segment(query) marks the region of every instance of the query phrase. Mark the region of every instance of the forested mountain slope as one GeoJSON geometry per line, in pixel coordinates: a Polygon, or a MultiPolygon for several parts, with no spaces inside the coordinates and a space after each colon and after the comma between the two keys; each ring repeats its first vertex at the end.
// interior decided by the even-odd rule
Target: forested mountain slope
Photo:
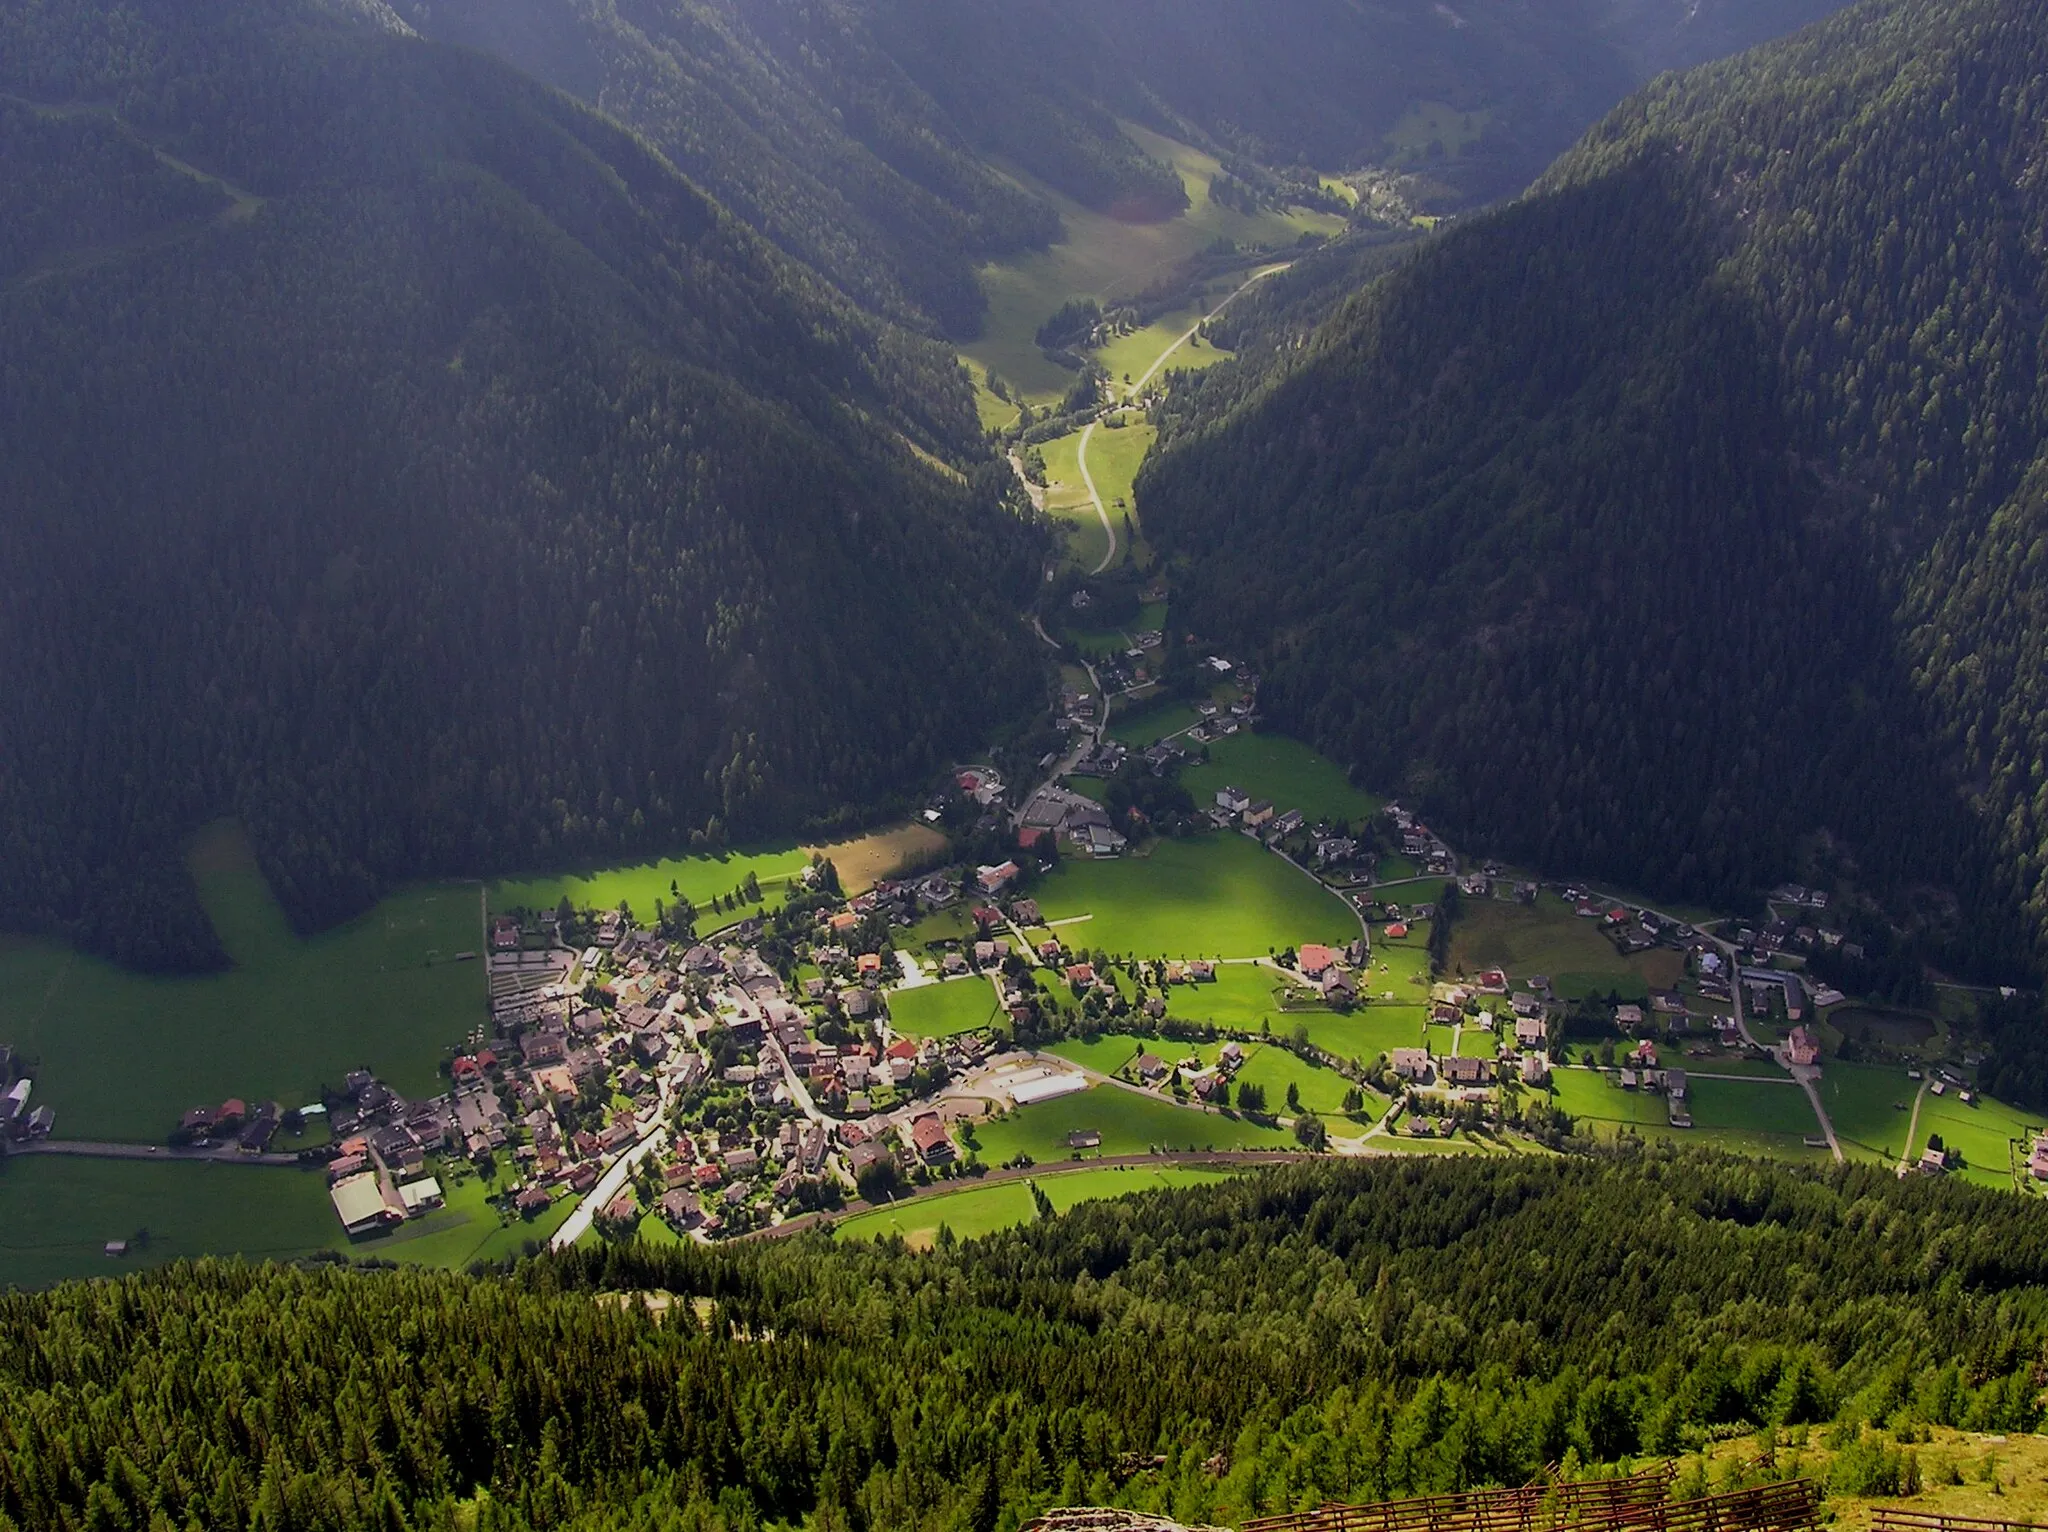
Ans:
{"type": "Polygon", "coordinates": [[[1352,301],[1301,350],[1259,375],[1219,375],[1174,406],[1174,444],[1140,484],[1147,529],[1190,561],[1176,623],[1265,650],[1271,712],[1420,802],[1474,845],[1671,892],[1726,900],[1796,873],[1882,893],[1893,914],[1989,972],[2043,951],[2044,751],[2041,523],[2048,203],[2041,124],[2048,106],[2048,13],[1995,0],[1876,0],[1745,58],[1659,81],[1616,110],[1519,203],[1455,230],[1352,301]]]}
{"type": "Polygon", "coordinates": [[[1297,168],[1348,169],[1409,155],[1467,199],[1518,191],[1582,129],[1649,74],[1775,35],[1834,8],[1830,0],[1767,9],[1740,0],[1577,0],[1459,12],[1417,1],[1365,8],[1345,0],[1135,0],[1119,6],[1052,0],[394,0],[407,19],[432,36],[490,50],[632,124],[723,202],[862,302],[971,337],[982,314],[974,264],[1057,238],[1054,209],[1004,172],[1015,167],[1089,206],[1141,220],[1172,215],[1185,201],[1180,179],[1119,131],[1122,117],[1215,150],[1245,185],[1275,199],[1315,187],[1297,168]],[[1421,107],[1459,125],[1448,148],[1419,126],[1421,107]]]}
{"type": "Polygon", "coordinates": [[[201,1264],[0,1301],[0,1526],[31,1527],[654,1529],[729,1532],[771,1524],[835,1529],[998,1528],[1054,1504],[1127,1503],[1206,1523],[1340,1500],[1523,1482],[1574,1453],[1588,1465],[1697,1447],[1709,1434],[1832,1420],[2022,1433],[2037,1427],[2048,1274],[2048,1210],[2037,1201],[1856,1168],[1821,1178],[1749,1162],[1657,1159],[1641,1164],[1506,1158],[1306,1165],[1236,1183],[1082,1206],[1045,1224],[924,1255],[805,1239],[744,1247],[602,1247],[526,1265],[507,1279],[201,1264]]]}
{"type": "Polygon", "coordinates": [[[176,854],[182,837],[212,815],[239,814],[294,918],[315,925],[361,908],[387,880],[674,846],[696,830],[786,828],[882,800],[1040,694],[1015,605],[1036,570],[1036,537],[1007,505],[949,355],[868,320],[790,264],[624,131],[491,59],[417,40],[381,5],[75,3],[0,6],[0,202],[10,213],[0,244],[0,640],[0,874],[10,926],[60,931],[140,963],[188,965],[213,949],[176,854]]]}

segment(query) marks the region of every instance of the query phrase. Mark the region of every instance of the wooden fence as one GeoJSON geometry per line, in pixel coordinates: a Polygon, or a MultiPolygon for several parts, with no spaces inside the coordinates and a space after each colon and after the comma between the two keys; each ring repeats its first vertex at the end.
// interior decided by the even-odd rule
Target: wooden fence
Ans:
{"type": "Polygon", "coordinates": [[[1448,1494],[1358,1505],[1327,1504],[1311,1511],[1246,1521],[1243,1532],[1536,1532],[1575,1524],[1608,1525],[1628,1508],[1646,1509],[1665,1498],[1673,1472],[1666,1466],[1624,1479],[1563,1481],[1546,1478],[1521,1488],[1448,1494]]]}
{"type": "MultiPolygon", "coordinates": [[[[1672,1473],[1668,1466],[1622,1480],[1542,1481],[1517,1489],[1436,1496],[1360,1505],[1327,1504],[1312,1511],[1246,1521],[1243,1532],[1798,1532],[1815,1528],[1819,1496],[1810,1480],[1788,1481],[1683,1501],[1667,1499],[1672,1473]]],[[[1930,1520],[1901,1524],[1891,1532],[1994,1532],[1999,1523],[1953,1524],[1930,1520]]]]}
{"type": "Polygon", "coordinates": [[[2048,1532],[2040,1524],[1998,1519],[1988,1519],[1885,1508],[1877,1508],[1874,1514],[1871,1532],[2048,1532]]]}

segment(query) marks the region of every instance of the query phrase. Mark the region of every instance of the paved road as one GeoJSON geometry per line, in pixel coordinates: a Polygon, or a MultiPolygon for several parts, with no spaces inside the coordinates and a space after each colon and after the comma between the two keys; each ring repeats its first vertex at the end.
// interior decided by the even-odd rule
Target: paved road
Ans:
{"type": "Polygon", "coordinates": [[[209,1162],[258,1166],[291,1167],[301,1163],[296,1154],[244,1153],[233,1147],[205,1148],[57,1139],[43,1139],[11,1144],[4,1150],[8,1154],[39,1154],[119,1160],[209,1162]]]}
{"type": "Polygon", "coordinates": [[[1126,397],[1135,397],[1157,374],[1171,356],[1197,335],[1199,329],[1254,283],[1286,269],[1286,263],[1256,271],[1221,301],[1212,310],[1165,349],[1141,377],[1126,392],[1126,397]]]}
{"type": "MultiPolygon", "coordinates": [[[[1740,962],[1735,945],[1712,931],[1695,925],[1701,936],[1721,949],[1731,968],[1730,989],[1734,1020],[1743,1039],[1750,1046],[1769,1053],[1805,1091],[1833,1158],[1839,1163],[1846,1159],[1818,1088],[1819,1068],[1794,1067],[1788,1063],[1782,1050],[1762,1042],[1749,1029],[1743,1001],[1744,991],[1740,962]]],[[[1671,925],[1694,924],[1648,906],[1639,906],[1671,925]]]]}
{"type": "Polygon", "coordinates": [[[1088,448],[1098,423],[1092,419],[1082,430],[1077,452],[1077,462],[1085,487],[1107,537],[1107,548],[1101,560],[1090,573],[1095,576],[1104,573],[1114,561],[1118,550],[1118,538],[1088,466],[1087,458],[1088,448]]]}
{"type": "Polygon", "coordinates": [[[1904,1146],[1896,1168],[1898,1176],[1905,1177],[1913,1167],[1914,1162],[1911,1151],[1917,1135],[1917,1126],[1923,1103],[1927,1094],[1929,1081],[1923,1078],[1913,1104],[1904,1146]]]}
{"type": "Polygon", "coordinates": [[[639,1162],[667,1139],[667,1128],[658,1122],[630,1148],[621,1153],[571,1215],[557,1230],[549,1242],[552,1249],[566,1249],[591,1228],[596,1212],[604,1207],[622,1188],[639,1162]]]}

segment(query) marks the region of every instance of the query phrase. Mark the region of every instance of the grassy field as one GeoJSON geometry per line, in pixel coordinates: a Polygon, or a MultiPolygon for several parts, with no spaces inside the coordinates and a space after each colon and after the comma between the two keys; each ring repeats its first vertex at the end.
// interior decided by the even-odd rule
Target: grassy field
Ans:
{"type": "Polygon", "coordinates": [[[1245,273],[1235,273],[1206,289],[1204,309],[1188,308],[1174,311],[1097,349],[1096,356],[1119,389],[1135,385],[1165,354],[1171,357],[1155,376],[1155,382],[1172,371],[1202,371],[1233,355],[1193,335],[1182,345],[1181,338],[1197,327],[1214,301],[1228,296],[1244,279],[1245,273]]]}
{"type": "Polygon", "coordinates": [[[1929,1093],[1922,1105],[1913,1150],[1915,1158],[1925,1149],[1932,1134],[1940,1134],[1946,1147],[1962,1154],[1966,1167],[1959,1173],[1967,1180],[1990,1186],[2012,1187],[2009,1142],[2016,1139],[2027,1145],[2042,1129],[2043,1117],[1979,1096],[1974,1105],[1965,1106],[1953,1090],[1938,1098],[1929,1093]]]}
{"type": "Polygon", "coordinates": [[[1036,895],[1047,920],[1091,917],[1058,933],[1066,944],[1141,957],[1258,956],[1307,941],[1346,942],[1359,935],[1358,922],[1341,900],[1243,835],[1224,833],[1157,842],[1149,854],[1104,861],[1065,860],[1039,887],[1036,895]]]}
{"type": "Polygon", "coordinates": [[[1492,115],[1489,109],[1482,108],[1468,112],[1439,101],[1418,101],[1410,105],[1386,136],[1388,150],[1400,163],[1426,159],[1433,144],[1440,144],[1442,153],[1455,159],[1468,145],[1478,142],[1492,115]]]}
{"type": "Polygon", "coordinates": [[[1467,1024],[1460,1031],[1457,1047],[1458,1056],[1488,1059],[1497,1057],[1500,1051],[1498,1034],[1467,1024]]]}
{"type": "Polygon", "coordinates": [[[117,1275],[123,1271],[208,1254],[287,1258],[348,1246],[327,1195],[324,1176],[312,1171],[185,1162],[160,1164],[20,1155],[0,1167],[0,1285],[37,1286],[69,1278],[117,1275]],[[132,1239],[146,1229],[148,1242],[118,1261],[102,1254],[108,1240],[132,1239]]]}
{"type": "Polygon", "coordinates": [[[1277,1032],[1289,1031],[1296,1021],[1308,1018],[1298,1013],[1283,1013],[1278,999],[1298,987],[1265,965],[1231,964],[1218,967],[1216,982],[1172,987],[1167,991],[1169,1013],[1176,1018],[1208,1023],[1235,1031],[1258,1032],[1265,1025],[1277,1032]]]}
{"type": "Polygon", "coordinates": [[[1614,993],[1641,1003],[1651,987],[1675,984],[1683,965],[1680,954],[1663,948],[1625,960],[1592,920],[1577,917],[1561,897],[1546,891],[1530,906],[1490,899],[1465,900],[1451,945],[1450,972],[1471,975],[1499,966],[1517,981],[1539,973],[1551,978],[1555,991],[1565,999],[1614,993]]]}
{"type": "MultiPolygon", "coordinates": [[[[1288,1085],[1295,1085],[1303,1107],[1333,1119],[1339,1114],[1344,1097],[1354,1083],[1335,1070],[1308,1062],[1282,1046],[1255,1046],[1247,1050],[1247,1058],[1235,1078],[1239,1082],[1262,1086],[1266,1092],[1268,1111],[1284,1112],[1288,1085]]],[[[1368,1091],[1361,1117],[1367,1121],[1374,1120],[1385,1111],[1386,1102],[1368,1091]]],[[[1214,1045],[1203,1048],[1205,1061],[1210,1058],[1214,1045]]],[[[1356,1133],[1356,1127],[1343,1130],[1356,1133]]]]}
{"type": "Polygon", "coordinates": [[[476,886],[446,885],[401,892],[353,922],[305,941],[294,935],[237,828],[219,824],[200,837],[191,860],[201,899],[236,966],[220,974],[180,978],[143,977],[44,941],[0,940],[0,1035],[37,1063],[35,1099],[56,1109],[61,1137],[160,1142],[186,1108],[236,1095],[297,1105],[314,1100],[319,1087],[366,1063],[406,1096],[434,1094],[443,1051],[485,1017],[485,974],[482,962],[453,962],[455,953],[482,948],[482,913],[476,886]]]}
{"type": "Polygon", "coordinates": [[[1610,1131],[1626,1123],[1650,1137],[1790,1159],[1826,1159],[1826,1149],[1808,1149],[1803,1140],[1819,1134],[1819,1124],[1803,1091],[1791,1082],[1692,1080],[1686,1101],[1695,1126],[1689,1130],[1670,1127],[1666,1098],[1653,1092],[1624,1090],[1607,1074],[1573,1069],[1554,1074],[1557,1104],[1592,1127],[1610,1131]]]}
{"type": "Polygon", "coordinates": [[[1312,1043],[1332,1053],[1369,1066],[1381,1053],[1390,1053],[1395,1047],[1422,1047],[1426,1025],[1427,1007],[1375,1004],[1341,1015],[1335,1013],[1289,1019],[1305,1021],[1312,1043]]]}
{"type": "Polygon", "coordinates": [[[899,1034],[915,1038],[951,1036],[985,1027],[1001,1016],[995,989],[985,977],[969,976],[909,989],[891,991],[888,995],[891,1028],[899,1034]]]}
{"type": "Polygon", "coordinates": [[[1140,466],[1156,440],[1157,430],[1149,424],[1137,423],[1114,428],[1107,425],[1098,426],[1089,439],[1087,466],[1119,537],[1118,556],[1112,567],[1130,561],[1133,551],[1126,536],[1124,520],[1128,515],[1136,528],[1136,512],[1132,485],[1140,466]]]}
{"type": "Polygon", "coordinates": [[[922,826],[904,826],[821,847],[758,848],[532,878],[501,880],[489,886],[489,904],[494,911],[516,908],[553,909],[565,895],[578,907],[610,910],[625,900],[640,920],[652,920],[655,900],[673,901],[675,891],[700,905],[733,891],[753,872],[768,899],[777,899],[791,878],[808,866],[812,853],[821,851],[833,860],[848,893],[861,892],[911,858],[944,845],[938,833],[922,826]]]}
{"type": "Polygon", "coordinates": [[[1073,1155],[1066,1138],[1074,1131],[1092,1130],[1102,1133],[1101,1148],[1085,1152],[1092,1157],[1143,1154],[1153,1149],[1190,1150],[1286,1148],[1292,1145],[1291,1137],[1279,1129],[1179,1106],[1167,1099],[1145,1096],[1115,1085],[1098,1085],[1087,1090],[1018,1109],[1005,1116],[976,1125],[982,1160],[997,1165],[1022,1152],[1041,1162],[1065,1161],[1073,1155]]]}
{"type": "Polygon", "coordinates": [[[1132,747],[1146,747],[1161,738],[1184,731],[1200,721],[1200,715],[1191,704],[1170,704],[1130,713],[1120,710],[1113,714],[1108,732],[1110,737],[1132,747]]]}
{"type": "Polygon", "coordinates": [[[1820,1088],[1822,1100],[1846,1156],[1895,1164],[1905,1149],[1912,1104],[1920,1083],[1908,1080],[1902,1067],[1852,1064],[1830,1059],[1823,1070],[1820,1088]]]}
{"type": "Polygon", "coordinates": [[[1243,732],[1208,744],[1209,762],[1186,769],[1181,778],[1200,806],[1212,805],[1215,793],[1227,785],[1238,786],[1255,798],[1268,798],[1281,810],[1300,809],[1311,822],[1325,818],[1352,823],[1377,813],[1381,801],[1351,785],[1342,769],[1300,741],[1276,734],[1243,732]]]}
{"type": "Polygon", "coordinates": [[[1146,1040],[1122,1034],[1105,1034],[1092,1040],[1073,1038],[1062,1039],[1041,1050],[1104,1074],[1114,1074],[1138,1055],[1147,1045],[1177,1051],[1181,1045],[1163,1041],[1148,1045],[1146,1040]]]}
{"type": "Polygon", "coordinates": [[[1080,473],[1078,451],[1082,433],[1077,431],[1044,443],[1041,449],[1044,457],[1047,481],[1044,509],[1067,528],[1067,552],[1073,564],[1090,572],[1098,566],[1108,548],[1108,539],[1080,473]]]}
{"type": "Polygon", "coordinates": [[[447,1205],[383,1238],[351,1243],[336,1221],[323,1176],[312,1170],[187,1162],[155,1163],[33,1155],[15,1157],[0,1167],[0,1285],[36,1286],[71,1278],[99,1276],[210,1254],[289,1259],[328,1249],[355,1256],[461,1269],[472,1261],[519,1254],[529,1242],[544,1241],[572,1210],[575,1199],[561,1198],[540,1218],[506,1226],[486,1200],[490,1187],[474,1175],[442,1176],[447,1205]],[[148,1238],[120,1260],[103,1255],[106,1241],[134,1238],[145,1230],[148,1238]]]}
{"type": "Polygon", "coordinates": [[[941,1223],[959,1238],[971,1238],[1034,1221],[1038,1215],[1031,1189],[1033,1182],[1042,1188],[1058,1213],[1085,1201],[1165,1188],[1209,1184],[1230,1177],[1231,1172],[1198,1168],[1156,1167],[1128,1168],[1121,1167],[1053,1173],[916,1198],[903,1203],[858,1214],[836,1225],[839,1238],[872,1240],[894,1232],[918,1249],[934,1241],[941,1223]]]}
{"type": "Polygon", "coordinates": [[[1303,232],[1337,233],[1344,221],[1332,215],[1307,212],[1246,216],[1210,201],[1208,186],[1221,167],[1210,156],[1137,127],[1125,129],[1146,150],[1176,165],[1189,191],[1191,206],[1182,216],[1162,222],[1127,223],[1088,208],[1021,173],[1016,177],[1058,208],[1068,237],[1048,250],[983,268],[980,279],[990,301],[982,337],[962,349],[980,373],[991,367],[1036,406],[1056,401],[1072,386],[1073,374],[1042,356],[1035,339],[1036,329],[1064,303],[1080,295],[1109,299],[1132,296],[1220,237],[1245,245],[1293,245],[1303,232]]]}

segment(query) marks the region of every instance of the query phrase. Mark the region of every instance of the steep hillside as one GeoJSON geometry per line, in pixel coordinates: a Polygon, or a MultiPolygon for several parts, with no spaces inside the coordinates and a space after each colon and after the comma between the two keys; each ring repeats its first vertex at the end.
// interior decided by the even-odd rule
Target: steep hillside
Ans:
{"type": "MultiPolygon", "coordinates": [[[[1715,1439],[1840,1420],[1777,1459],[1810,1473],[1835,1448],[1838,1491],[1895,1493],[1901,1442],[1927,1442],[1929,1426],[2017,1434],[2038,1428],[2048,1212],[2036,1201],[1856,1168],[1821,1178],[1735,1161],[1657,1159],[1635,1165],[1507,1158],[1306,1165],[1236,1183],[1086,1205],[1030,1228],[928,1253],[804,1238],[745,1247],[607,1246],[531,1263],[502,1279],[208,1263],[0,1299],[0,1527],[394,1529],[874,1529],[1015,1527],[1051,1505],[1122,1503],[1212,1525],[1321,1503],[1529,1482],[1549,1465],[1674,1456],[1715,1439]]],[[[1930,1489],[1949,1459],[1926,1446],[1930,1489]]]]}
{"type": "Polygon", "coordinates": [[[9,926],[58,931],[140,963],[189,965],[213,950],[176,855],[181,837],[212,816],[234,812],[251,830],[273,885],[303,925],[351,913],[394,878],[547,863],[812,822],[881,802],[1038,694],[1037,666],[1013,611],[1037,558],[997,469],[941,470],[977,462],[976,425],[949,356],[858,316],[612,123],[482,57],[417,40],[380,6],[189,6],[150,2],[0,8],[0,131],[9,211],[0,292],[0,645],[11,658],[0,716],[0,870],[9,926]]]}
{"type": "Polygon", "coordinates": [[[1058,238],[1058,215],[1006,172],[1016,168],[1089,207],[1140,221],[1172,216],[1185,202],[1181,182],[1119,129],[1125,118],[1216,151],[1243,190],[1275,201],[1323,195],[1308,165],[1331,171],[1395,161],[1425,170],[1446,198],[1470,201],[1513,192],[1632,86],[1662,68],[1761,40],[1833,8],[1829,0],[1769,11],[1743,1],[1589,0],[1461,14],[1440,4],[1363,7],[1346,0],[1282,0],[1253,7],[1227,0],[1138,0],[1113,8],[1074,0],[395,0],[405,17],[429,35],[494,52],[631,124],[729,207],[865,304],[969,337],[983,310],[974,265],[1058,238]]]}
{"type": "Polygon", "coordinates": [[[1174,405],[1172,448],[1140,484],[1146,528],[1189,561],[1178,622],[1265,652],[1271,711],[1440,815],[1475,845],[1677,893],[1734,898],[1794,872],[1881,894],[1893,920],[1871,926],[1873,949],[1915,932],[1991,973],[2043,948],[2039,644],[2032,545],[2048,407],[2042,361],[2048,194],[2041,168],[2048,25],[2039,13],[1981,0],[1878,1],[1743,59],[1657,82],[1614,113],[1517,205],[1458,229],[1351,301],[1308,345],[1258,376],[1218,376],[1174,405]]]}

